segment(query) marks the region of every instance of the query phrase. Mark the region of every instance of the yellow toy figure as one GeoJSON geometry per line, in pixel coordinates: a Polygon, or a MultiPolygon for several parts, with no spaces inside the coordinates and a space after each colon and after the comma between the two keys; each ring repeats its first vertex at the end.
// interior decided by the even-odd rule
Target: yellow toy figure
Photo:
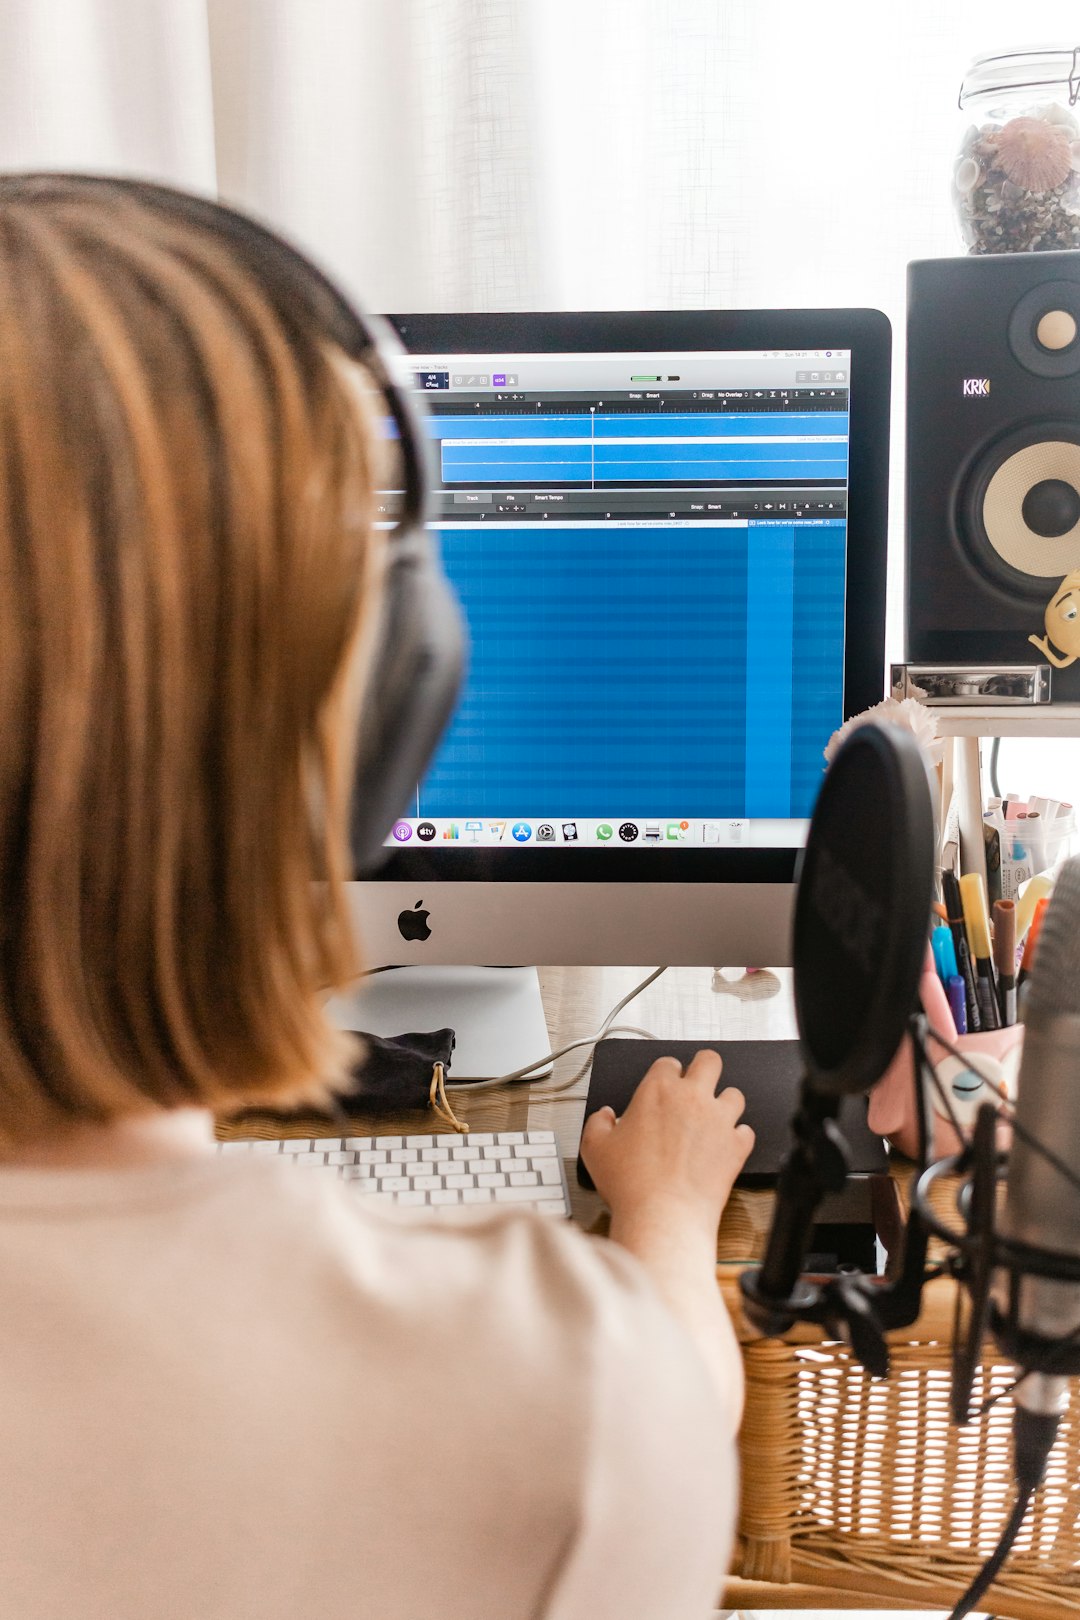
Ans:
{"type": "Polygon", "coordinates": [[[1080,570],[1074,570],[1063,579],[1057,592],[1045,610],[1044,621],[1046,634],[1043,638],[1032,635],[1028,638],[1056,668],[1063,669],[1080,657],[1080,570]],[[1066,656],[1059,656],[1052,647],[1060,648],[1066,656]]]}

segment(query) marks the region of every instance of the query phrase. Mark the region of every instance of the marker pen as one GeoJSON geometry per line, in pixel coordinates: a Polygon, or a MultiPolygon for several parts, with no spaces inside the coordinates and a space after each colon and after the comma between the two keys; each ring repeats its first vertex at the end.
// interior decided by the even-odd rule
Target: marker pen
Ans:
{"type": "Polygon", "coordinates": [[[1022,943],[1031,924],[1038,901],[1051,893],[1054,881],[1044,873],[1031,878],[1025,886],[1016,906],[1016,934],[1017,944],[1022,943]]]}
{"type": "Polygon", "coordinates": [[[952,933],[947,924],[943,924],[934,928],[931,935],[931,945],[938,974],[943,985],[947,986],[950,978],[959,973],[952,933]]]}
{"type": "Polygon", "coordinates": [[[962,876],[959,883],[965,921],[970,948],[975,961],[977,998],[983,1029],[993,1030],[1001,1027],[989,934],[989,926],[984,889],[980,873],[970,873],[962,876]]]}
{"type": "Polygon", "coordinates": [[[1023,985],[1030,976],[1037,952],[1038,940],[1046,910],[1049,904],[1049,897],[1043,896],[1037,901],[1034,914],[1028,932],[1017,982],[1019,986],[1023,985]]]}
{"type": "Polygon", "coordinates": [[[1007,900],[996,901],[993,908],[994,939],[993,943],[994,959],[998,977],[998,995],[1002,1026],[1008,1027],[1016,1023],[1016,986],[1015,973],[1016,907],[1014,902],[1007,900]]]}
{"type": "Polygon", "coordinates": [[[934,966],[932,954],[928,949],[919,986],[919,997],[930,1026],[950,1042],[954,1042],[958,1033],[947,996],[934,966]]]}
{"type": "Polygon", "coordinates": [[[1031,863],[1032,874],[1041,873],[1047,866],[1045,851],[1045,832],[1043,820],[1038,811],[1028,811],[1024,826],[1024,837],[1031,863]]]}
{"type": "Polygon", "coordinates": [[[980,1032],[983,1026],[980,1015],[974,973],[967,940],[961,894],[957,878],[952,871],[944,870],[942,874],[942,890],[949,926],[952,934],[958,969],[964,983],[967,1008],[967,1024],[969,1032],[980,1032]]]}
{"type": "Polygon", "coordinates": [[[946,988],[949,1003],[958,1036],[966,1035],[968,1031],[966,1013],[966,994],[963,980],[958,974],[954,974],[948,981],[946,988]]]}

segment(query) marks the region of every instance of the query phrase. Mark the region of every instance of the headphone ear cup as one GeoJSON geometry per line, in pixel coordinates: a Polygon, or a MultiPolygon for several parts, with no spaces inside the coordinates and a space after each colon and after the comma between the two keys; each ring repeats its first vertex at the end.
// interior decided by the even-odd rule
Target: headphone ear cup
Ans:
{"type": "Polygon", "coordinates": [[[383,843],[395,821],[405,812],[424,775],[461,692],[466,662],[466,635],[461,610],[442,569],[433,537],[420,525],[392,533],[389,544],[389,560],[367,689],[361,711],[350,817],[350,835],[355,874],[364,875],[376,869],[388,856],[383,843]]]}

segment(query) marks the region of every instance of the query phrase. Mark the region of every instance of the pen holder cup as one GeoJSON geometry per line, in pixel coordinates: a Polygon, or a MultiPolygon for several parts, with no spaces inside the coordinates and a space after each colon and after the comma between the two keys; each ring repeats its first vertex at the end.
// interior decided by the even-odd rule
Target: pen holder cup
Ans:
{"type": "Polygon", "coordinates": [[[1060,815],[1049,823],[1045,835],[1044,858],[1044,868],[1051,868],[1070,856],[1075,846],[1074,842],[1077,828],[1075,812],[1070,811],[1060,815]]]}
{"type": "MultiPolygon", "coordinates": [[[[961,1036],[954,1042],[957,1051],[972,1059],[971,1067],[930,1039],[926,1046],[938,1081],[947,1095],[962,1130],[971,1131],[979,1107],[985,1101],[1000,1102],[1002,1098],[995,1085],[1003,1086],[1007,1099],[1015,1101],[1017,1076],[1022,1048],[1023,1025],[1015,1025],[999,1030],[961,1036]]],[[[910,1158],[916,1159],[919,1148],[913,1054],[910,1037],[906,1035],[890,1066],[870,1094],[868,1117],[869,1127],[910,1158]]],[[[935,1160],[957,1153],[962,1144],[937,1087],[928,1082],[927,1110],[931,1128],[930,1157],[935,1160]]],[[[1003,1121],[998,1125],[998,1146],[1007,1150],[1011,1137],[1010,1125],[1003,1121]]]]}

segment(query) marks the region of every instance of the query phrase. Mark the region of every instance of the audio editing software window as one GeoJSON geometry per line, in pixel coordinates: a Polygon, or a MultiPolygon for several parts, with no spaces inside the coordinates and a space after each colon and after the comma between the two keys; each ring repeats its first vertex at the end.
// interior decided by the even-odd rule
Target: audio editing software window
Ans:
{"type": "Polygon", "coordinates": [[[491,842],[641,843],[799,842],[822,776],[824,743],[842,719],[849,355],[841,350],[789,353],[424,356],[411,361],[428,407],[441,475],[436,522],[444,561],[469,623],[473,654],[464,698],[408,818],[393,831],[399,843],[414,835],[491,842]]]}

